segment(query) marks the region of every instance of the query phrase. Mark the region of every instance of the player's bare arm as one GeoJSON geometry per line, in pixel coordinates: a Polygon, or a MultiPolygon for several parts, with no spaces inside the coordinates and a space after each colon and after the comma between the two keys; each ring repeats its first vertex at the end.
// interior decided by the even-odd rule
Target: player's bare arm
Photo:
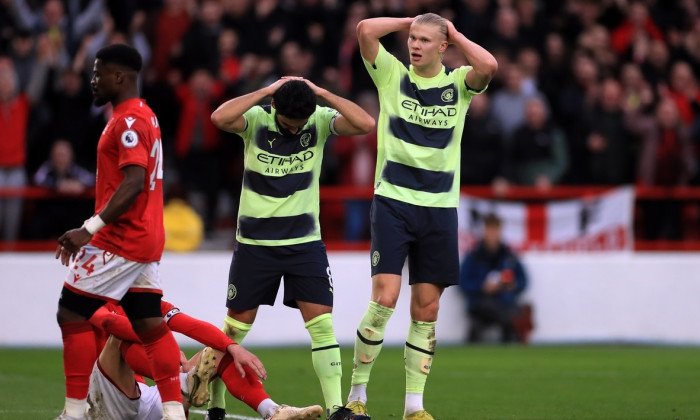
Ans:
{"type": "Polygon", "coordinates": [[[379,17],[360,21],[356,29],[361,53],[362,57],[371,64],[374,64],[379,50],[379,39],[384,36],[390,33],[409,29],[415,18],[399,18],[379,17]]]}
{"type": "Polygon", "coordinates": [[[278,88],[284,84],[288,79],[282,78],[274,83],[251,93],[234,98],[222,104],[212,113],[211,118],[212,123],[218,128],[224,131],[235,133],[240,133],[244,131],[246,127],[246,121],[243,114],[266,97],[271,96],[276,92],[278,88]]]}
{"type": "MultiPolygon", "coordinates": [[[[105,207],[99,215],[100,218],[106,225],[115,220],[130,208],[138,196],[143,190],[146,177],[146,168],[136,165],[129,165],[122,168],[124,178],[113,194],[105,207]]],[[[87,244],[93,236],[84,225],[79,228],[70,230],[62,235],[58,238],[59,245],[56,252],[56,259],[60,258],[62,264],[68,266],[72,258],[77,254],[81,247],[87,244]]]]}
{"type": "Polygon", "coordinates": [[[448,42],[455,45],[464,54],[472,68],[467,74],[465,79],[468,87],[474,90],[479,91],[485,88],[492,79],[498,68],[498,64],[494,56],[485,49],[467,38],[455,28],[453,23],[446,19],[448,30],[448,42]]]}
{"type": "Polygon", "coordinates": [[[302,79],[312,90],[316,96],[323,99],[328,103],[330,107],[338,111],[340,115],[335,119],[334,128],[337,133],[344,136],[366,134],[373,130],[375,126],[375,119],[371,116],[359,106],[353,102],[332,93],[325,89],[319,87],[312,82],[306,79],[302,79]]]}

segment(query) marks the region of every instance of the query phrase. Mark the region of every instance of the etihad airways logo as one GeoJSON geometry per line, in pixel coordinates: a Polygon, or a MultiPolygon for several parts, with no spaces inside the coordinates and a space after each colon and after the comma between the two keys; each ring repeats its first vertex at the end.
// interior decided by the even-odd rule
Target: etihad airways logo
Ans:
{"type": "Polygon", "coordinates": [[[439,106],[423,107],[417,102],[408,99],[404,99],[401,104],[402,108],[410,111],[423,118],[429,118],[452,117],[457,115],[457,107],[451,106],[445,106],[437,107],[439,106]]]}
{"type": "Polygon", "coordinates": [[[273,165],[282,166],[289,165],[293,165],[301,163],[308,161],[314,157],[314,152],[311,150],[306,150],[306,151],[288,156],[282,156],[263,153],[257,153],[257,160],[263,163],[273,165]]]}

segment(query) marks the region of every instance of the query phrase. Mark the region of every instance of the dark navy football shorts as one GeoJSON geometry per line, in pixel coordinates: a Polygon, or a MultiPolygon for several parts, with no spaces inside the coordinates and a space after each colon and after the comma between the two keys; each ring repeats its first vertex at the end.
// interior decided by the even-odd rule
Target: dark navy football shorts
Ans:
{"type": "Polygon", "coordinates": [[[236,243],[229,273],[228,291],[226,305],[231,310],[242,311],[256,308],[261,305],[273,305],[282,279],[284,279],[284,305],[297,308],[296,301],[301,301],[333,306],[333,284],[325,246],[321,240],[307,243],[285,246],[262,246],[236,243]]]}
{"type": "Polygon", "coordinates": [[[457,225],[457,209],[417,206],[375,194],[371,210],[371,274],[392,274],[401,275],[407,257],[409,266],[409,284],[422,283],[429,283],[448,286],[459,284],[459,267],[457,225]]]}

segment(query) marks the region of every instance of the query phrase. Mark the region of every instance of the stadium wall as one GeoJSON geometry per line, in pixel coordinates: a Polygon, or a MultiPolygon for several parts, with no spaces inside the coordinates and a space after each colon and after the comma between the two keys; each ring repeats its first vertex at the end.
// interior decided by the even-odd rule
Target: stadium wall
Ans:
{"type": "MultiPolygon", "coordinates": [[[[533,303],[536,328],[531,339],[534,344],[602,342],[626,342],[683,345],[700,345],[700,305],[700,258],[695,254],[637,253],[615,254],[529,254],[523,258],[532,281],[524,299],[533,303]]],[[[50,253],[0,253],[0,346],[61,346],[60,332],[55,323],[56,302],[67,271],[50,253]]],[[[161,267],[165,296],[190,314],[220,326],[224,315],[230,252],[207,252],[188,254],[165,254],[161,267]]],[[[334,252],[329,255],[334,281],[336,301],[334,320],[338,341],[349,346],[354,340],[356,327],[367,306],[370,290],[368,253],[364,252],[334,252]]],[[[282,306],[278,295],[278,307],[261,307],[255,326],[246,339],[246,344],[253,346],[282,345],[308,345],[308,337],[297,311],[282,306]]],[[[462,342],[467,326],[464,311],[464,302],[457,288],[448,288],[442,301],[437,336],[441,344],[462,342]]],[[[404,287],[395,314],[389,322],[385,342],[392,345],[403,345],[408,327],[408,288],[404,287]]],[[[182,339],[183,345],[193,343],[182,339]]]]}

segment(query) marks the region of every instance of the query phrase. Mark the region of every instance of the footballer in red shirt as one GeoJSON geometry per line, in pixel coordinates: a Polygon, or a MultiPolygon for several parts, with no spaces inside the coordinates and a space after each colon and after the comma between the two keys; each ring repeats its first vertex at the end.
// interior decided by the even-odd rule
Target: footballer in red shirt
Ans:
{"type": "Polygon", "coordinates": [[[138,93],[137,78],[142,65],[141,55],[134,48],[124,44],[115,44],[103,48],[97,53],[91,83],[96,105],[112,104],[114,111],[99,140],[97,151],[96,213],[81,227],[70,230],[59,237],[56,258],[70,268],[59,300],[57,318],[62,334],[64,349],[64,371],[66,379],[66,398],[64,410],[59,419],[85,419],[90,372],[98,355],[95,333],[88,320],[105,302],[120,303],[145,349],[162,402],[164,419],[185,419],[179,383],[179,348],[161,313],[161,288],[158,267],[164,244],[162,176],[162,145],[157,118],[138,93]]]}
{"type": "Polygon", "coordinates": [[[163,250],[165,237],[163,223],[163,194],[162,187],[163,169],[161,135],[157,118],[142,98],[131,98],[114,107],[114,111],[103,132],[98,144],[95,214],[100,214],[105,208],[124,178],[122,168],[132,165],[145,169],[145,180],[142,193],[137,195],[132,205],[114,221],[95,233],[90,242],[94,246],[131,260],[144,263],[160,261],[163,250]]]}

